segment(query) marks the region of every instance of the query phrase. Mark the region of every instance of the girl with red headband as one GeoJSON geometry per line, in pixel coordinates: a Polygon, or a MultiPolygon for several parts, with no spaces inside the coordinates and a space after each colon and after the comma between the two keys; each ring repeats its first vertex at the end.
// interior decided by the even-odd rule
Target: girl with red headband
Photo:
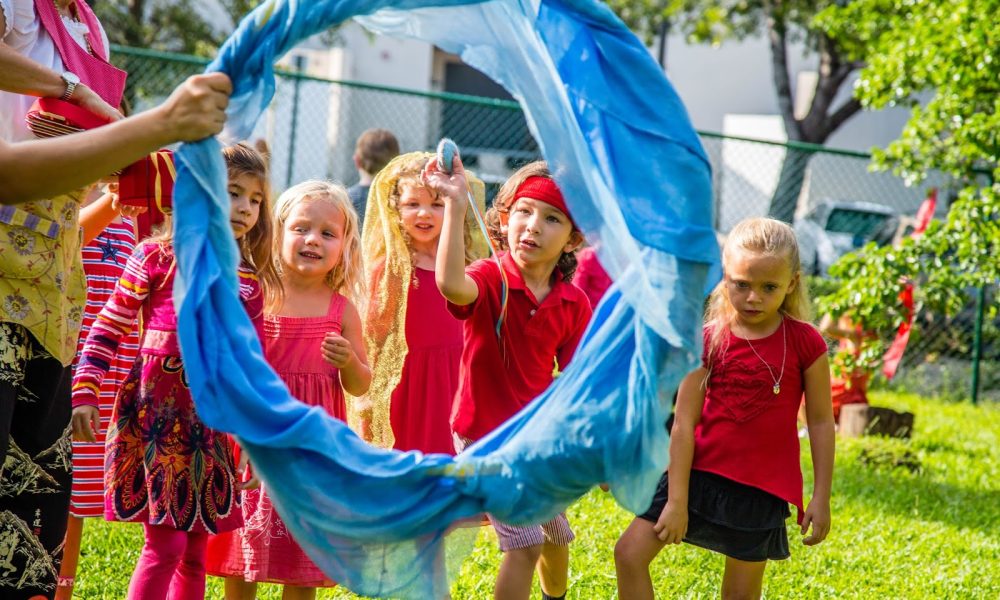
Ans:
{"type": "MultiPolygon", "coordinates": [[[[459,386],[451,418],[457,451],[490,433],[546,389],[557,371],[564,368],[572,356],[591,317],[591,305],[583,292],[570,283],[576,264],[574,253],[584,240],[572,219],[562,195],[542,161],[529,164],[517,171],[500,190],[494,203],[501,225],[491,233],[508,250],[465,267],[463,225],[468,207],[465,172],[458,157],[450,175],[438,169],[436,158],[424,169],[423,180],[445,200],[445,213],[436,260],[436,282],[452,314],[463,321],[464,344],[459,386]]],[[[540,526],[513,526],[490,519],[497,533],[504,556],[496,582],[495,598],[529,599],[536,564],[545,600],[566,597],[569,545],[574,536],[564,513],[540,526]]]]}

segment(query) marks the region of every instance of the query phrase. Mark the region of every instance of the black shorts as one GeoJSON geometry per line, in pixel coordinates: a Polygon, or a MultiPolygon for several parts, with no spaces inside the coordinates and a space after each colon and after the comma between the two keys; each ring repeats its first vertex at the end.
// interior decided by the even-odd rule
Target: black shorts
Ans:
{"type": "MultiPolygon", "coordinates": [[[[790,555],[785,520],[790,516],[789,503],[762,490],[736,482],[716,474],[691,470],[688,507],[689,515],[688,527],[684,542],[718,552],[734,559],[751,562],[787,559],[790,555]]],[[[661,478],[650,508],[638,517],[653,523],[657,521],[668,499],[668,478],[666,472],[661,478]]]]}

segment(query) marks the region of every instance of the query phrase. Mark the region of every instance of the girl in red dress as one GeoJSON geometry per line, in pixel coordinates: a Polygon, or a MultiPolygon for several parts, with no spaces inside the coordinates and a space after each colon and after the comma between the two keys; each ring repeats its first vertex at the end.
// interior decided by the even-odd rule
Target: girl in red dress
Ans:
{"type": "Polygon", "coordinates": [[[723,250],[724,278],[712,293],[704,330],[705,346],[701,367],[689,374],[680,385],[670,445],[670,469],[663,477],[648,511],[634,520],[617,543],[615,554],[620,598],[653,599],[653,587],[647,568],[665,544],[689,543],[726,555],[722,597],[760,598],[766,562],[789,557],[785,520],[789,515],[789,504],[797,506],[799,526],[806,545],[820,544],[830,529],[830,499],[834,452],[834,430],[826,343],[816,329],[806,321],[809,303],[801,272],[798,245],[790,226],[775,220],[759,218],[743,221],[730,232],[723,250]],[[812,499],[803,511],[803,485],[795,414],[804,391],[814,474],[812,499]]]}
{"type": "MultiPolygon", "coordinates": [[[[402,450],[454,454],[450,418],[458,380],[463,343],[461,322],[450,314],[435,281],[435,263],[443,219],[444,201],[421,181],[421,172],[433,154],[416,152],[396,157],[377,175],[371,187],[362,239],[370,293],[365,320],[365,340],[372,366],[373,381],[367,397],[363,432],[372,443],[402,450]]],[[[470,211],[465,222],[466,264],[487,255],[488,247],[470,211]]],[[[470,186],[482,210],[485,187],[477,178],[469,177],[470,186]]]]}

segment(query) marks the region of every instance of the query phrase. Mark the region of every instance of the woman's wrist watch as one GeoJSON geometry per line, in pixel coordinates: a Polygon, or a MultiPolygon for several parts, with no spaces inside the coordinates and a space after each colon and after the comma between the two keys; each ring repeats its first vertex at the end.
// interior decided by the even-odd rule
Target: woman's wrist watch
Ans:
{"type": "Polygon", "coordinates": [[[65,90],[59,100],[67,101],[71,98],[76,88],[80,82],[80,78],[75,74],[69,71],[65,71],[61,73],[61,77],[65,84],[65,90]]]}

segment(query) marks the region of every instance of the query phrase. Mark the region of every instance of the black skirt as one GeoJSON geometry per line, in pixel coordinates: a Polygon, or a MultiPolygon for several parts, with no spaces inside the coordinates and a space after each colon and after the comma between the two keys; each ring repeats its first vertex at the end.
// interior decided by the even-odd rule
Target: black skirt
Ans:
{"type": "MultiPolygon", "coordinates": [[[[734,559],[751,562],[786,559],[790,556],[785,521],[791,514],[787,502],[760,489],[745,485],[713,473],[691,470],[688,505],[689,519],[684,542],[718,552],[734,559]]],[[[656,524],[668,498],[668,477],[666,472],[661,478],[650,508],[638,517],[656,524]]]]}

